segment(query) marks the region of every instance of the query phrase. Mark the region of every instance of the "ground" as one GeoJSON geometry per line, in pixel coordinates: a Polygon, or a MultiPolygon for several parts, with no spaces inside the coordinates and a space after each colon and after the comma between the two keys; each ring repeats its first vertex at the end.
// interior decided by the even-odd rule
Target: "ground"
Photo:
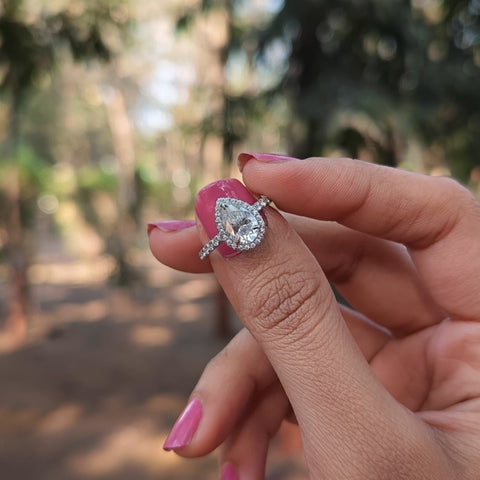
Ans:
{"type": "MultiPolygon", "coordinates": [[[[162,450],[161,446],[206,363],[227,342],[215,332],[217,287],[213,277],[182,274],[158,265],[145,257],[141,281],[132,289],[109,287],[106,281],[108,261],[100,259],[91,262],[51,261],[36,265],[31,272],[33,306],[26,340],[18,346],[4,333],[0,334],[0,468],[2,480],[212,480],[218,478],[215,453],[204,459],[186,460],[162,450]]],[[[271,480],[306,480],[299,450],[299,439],[292,427],[285,426],[271,453],[267,478],[271,480]]],[[[0,314],[5,317],[6,286],[0,290],[0,314]]],[[[233,329],[238,327],[232,313],[233,329]]]]}

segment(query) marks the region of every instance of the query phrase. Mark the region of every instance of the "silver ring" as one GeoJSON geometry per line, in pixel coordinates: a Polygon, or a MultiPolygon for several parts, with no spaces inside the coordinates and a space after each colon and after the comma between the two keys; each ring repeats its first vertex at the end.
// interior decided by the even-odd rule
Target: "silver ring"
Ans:
{"type": "Polygon", "coordinates": [[[264,208],[272,201],[265,196],[262,196],[255,204],[251,205],[243,201],[233,198],[221,198],[217,199],[215,209],[215,217],[218,233],[203,247],[199,253],[199,257],[203,260],[208,256],[223,242],[231,248],[238,251],[245,251],[250,250],[258,246],[262,241],[265,235],[266,227],[265,222],[260,212],[264,208]]]}

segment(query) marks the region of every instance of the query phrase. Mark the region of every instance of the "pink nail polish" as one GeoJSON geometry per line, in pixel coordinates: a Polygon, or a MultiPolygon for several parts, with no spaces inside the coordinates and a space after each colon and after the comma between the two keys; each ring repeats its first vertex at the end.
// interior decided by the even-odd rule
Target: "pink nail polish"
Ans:
{"type": "MultiPolygon", "coordinates": [[[[225,179],[213,183],[205,187],[198,193],[195,204],[195,211],[205,230],[210,239],[214,237],[218,232],[217,226],[215,220],[215,209],[217,198],[235,198],[244,201],[252,206],[257,200],[251,195],[242,183],[235,179],[225,179]]],[[[228,258],[238,255],[240,252],[234,250],[223,243],[217,249],[223,256],[228,258]]]]}
{"type": "Polygon", "coordinates": [[[202,406],[200,401],[196,398],[189,403],[175,423],[163,446],[164,450],[168,451],[187,446],[190,442],[197,429],[202,416],[202,406]]]}
{"type": "Polygon", "coordinates": [[[244,152],[239,155],[237,162],[238,166],[241,172],[244,167],[251,159],[255,159],[261,162],[270,163],[280,163],[297,160],[299,160],[295,158],[281,155],[274,154],[249,152],[244,152]]]}
{"type": "Polygon", "coordinates": [[[222,470],[221,476],[221,480],[239,480],[239,478],[236,471],[234,467],[231,463],[227,463],[222,470]]]}
{"type": "Polygon", "coordinates": [[[171,220],[172,221],[149,222],[147,228],[148,234],[150,234],[152,230],[156,228],[164,232],[172,232],[182,230],[191,227],[195,225],[195,220],[171,220]]]}

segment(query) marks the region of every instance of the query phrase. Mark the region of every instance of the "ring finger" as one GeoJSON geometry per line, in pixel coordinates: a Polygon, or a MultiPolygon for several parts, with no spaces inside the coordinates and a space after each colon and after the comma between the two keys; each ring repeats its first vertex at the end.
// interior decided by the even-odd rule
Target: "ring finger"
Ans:
{"type": "MultiPolygon", "coordinates": [[[[399,336],[439,322],[446,316],[431,298],[419,278],[415,267],[406,249],[402,245],[361,233],[333,222],[324,222],[294,215],[286,215],[288,220],[312,252],[329,279],[353,307],[375,322],[389,328],[395,335],[399,336]]],[[[181,223],[188,228],[171,229],[172,222],[162,222],[149,225],[150,246],[154,255],[161,263],[183,271],[202,272],[211,271],[210,261],[201,261],[198,257],[198,252],[202,246],[193,223],[181,223]]]]}
{"type": "MultiPolygon", "coordinates": [[[[206,367],[191,396],[191,401],[173,428],[164,445],[165,450],[174,450],[183,457],[197,457],[209,453],[221,444],[251,416],[251,410],[259,410],[256,406],[269,390],[275,391],[279,384],[275,371],[258,343],[246,329],[242,329],[234,338],[206,367]]],[[[345,307],[341,307],[341,311],[347,325],[368,362],[383,346],[390,338],[386,333],[369,322],[357,312],[352,311],[345,307]]],[[[271,418],[267,412],[265,420],[270,426],[279,420],[273,408],[271,418]]],[[[241,434],[242,438],[252,429],[247,426],[245,432],[241,434]]]]}

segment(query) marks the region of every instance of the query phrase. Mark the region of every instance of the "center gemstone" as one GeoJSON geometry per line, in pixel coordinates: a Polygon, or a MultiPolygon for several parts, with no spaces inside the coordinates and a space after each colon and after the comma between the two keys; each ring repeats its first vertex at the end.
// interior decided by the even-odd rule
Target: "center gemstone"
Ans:
{"type": "Polygon", "coordinates": [[[234,243],[243,246],[253,243],[258,237],[261,227],[258,216],[251,206],[244,202],[239,201],[235,202],[223,201],[219,201],[218,207],[218,217],[222,228],[225,233],[230,236],[234,243]]]}

